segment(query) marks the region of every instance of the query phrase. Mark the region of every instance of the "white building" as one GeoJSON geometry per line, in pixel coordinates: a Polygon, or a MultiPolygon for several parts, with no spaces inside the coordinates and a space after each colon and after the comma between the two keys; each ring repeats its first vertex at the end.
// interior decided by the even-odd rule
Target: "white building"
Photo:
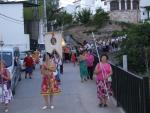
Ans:
{"type": "Polygon", "coordinates": [[[82,10],[83,9],[90,9],[94,14],[95,10],[95,0],[76,0],[74,3],[74,4],[76,8],[75,12],[76,11],[77,12],[82,10]]]}
{"type": "Polygon", "coordinates": [[[101,8],[105,11],[106,11],[106,12],[110,10],[110,4],[105,0],[78,0],[74,2],[74,4],[76,7],[76,12],[81,11],[83,9],[90,9],[94,15],[96,13],[96,9],[101,8]]]}
{"type": "Polygon", "coordinates": [[[26,7],[32,7],[33,5],[33,4],[25,2],[0,2],[0,37],[1,37],[0,39],[4,41],[5,46],[12,47],[20,47],[18,48],[22,51],[29,50],[30,48],[29,40],[29,36],[28,34],[24,34],[24,17],[23,8],[26,7]]]}
{"type": "Polygon", "coordinates": [[[70,14],[75,14],[76,10],[76,6],[74,5],[73,5],[70,4],[66,6],[62,9],[65,11],[70,14]]]}
{"type": "Polygon", "coordinates": [[[150,0],[140,0],[140,11],[141,15],[140,13],[141,17],[141,21],[145,22],[143,21],[148,20],[150,20],[150,0]]]}
{"type": "Polygon", "coordinates": [[[101,8],[105,11],[107,12],[110,11],[110,2],[108,2],[105,0],[95,0],[95,2],[94,6],[95,10],[99,8],[101,8]]]}
{"type": "Polygon", "coordinates": [[[108,0],[106,1],[110,4],[110,8],[109,15],[111,20],[116,21],[131,23],[138,23],[140,21],[140,17],[139,2],[141,0],[108,0]]]}
{"type": "Polygon", "coordinates": [[[97,9],[101,7],[104,11],[108,12],[111,20],[113,21],[117,21],[131,23],[137,23],[141,21],[149,20],[150,18],[150,0],[77,0],[74,2],[75,8],[75,12],[81,11],[83,8],[90,9],[95,15],[96,9],[97,9]]]}

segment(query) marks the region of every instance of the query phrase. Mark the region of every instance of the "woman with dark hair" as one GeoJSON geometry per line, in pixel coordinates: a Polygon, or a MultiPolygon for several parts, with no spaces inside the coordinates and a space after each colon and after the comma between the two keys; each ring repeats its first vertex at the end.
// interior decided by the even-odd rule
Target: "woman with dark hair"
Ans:
{"type": "Polygon", "coordinates": [[[105,106],[103,107],[107,107],[107,104],[108,96],[111,96],[112,95],[111,82],[112,69],[110,64],[108,62],[108,56],[106,54],[102,54],[104,55],[101,55],[100,59],[100,63],[97,64],[94,72],[96,75],[97,90],[97,94],[100,101],[99,106],[100,107],[105,106]]]}
{"type": "Polygon", "coordinates": [[[54,108],[53,103],[53,95],[60,92],[60,90],[58,86],[57,82],[53,73],[56,69],[56,66],[53,60],[53,58],[51,54],[47,53],[46,53],[43,58],[43,64],[41,70],[42,78],[41,93],[43,95],[45,103],[45,106],[42,108],[43,110],[48,108],[49,104],[51,109],[53,109],[54,108]],[[50,103],[49,101],[50,99],[50,103]]]}
{"type": "Polygon", "coordinates": [[[86,56],[86,52],[84,51],[83,50],[80,54],[79,58],[78,59],[79,63],[80,71],[81,82],[84,83],[82,82],[87,81],[88,73],[87,67],[86,56]]]}

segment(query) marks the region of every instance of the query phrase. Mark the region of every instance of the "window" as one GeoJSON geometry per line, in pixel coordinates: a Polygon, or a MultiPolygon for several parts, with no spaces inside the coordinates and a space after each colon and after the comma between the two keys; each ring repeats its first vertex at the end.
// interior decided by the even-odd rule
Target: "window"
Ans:
{"type": "MultiPolygon", "coordinates": [[[[12,65],[12,59],[13,61],[12,54],[11,52],[3,52],[1,53],[0,51],[0,54],[2,54],[2,58],[5,62],[6,63],[6,67],[8,67],[12,65]]],[[[1,55],[0,57],[1,60],[1,55]]]]}
{"type": "Polygon", "coordinates": [[[131,1],[129,0],[127,0],[127,9],[130,10],[131,8],[131,1]]]}
{"type": "Polygon", "coordinates": [[[119,10],[119,2],[117,1],[114,1],[110,2],[110,9],[111,11],[115,10],[119,10]]]}
{"type": "Polygon", "coordinates": [[[121,2],[121,10],[125,10],[125,1],[123,0],[121,2]]]}
{"type": "Polygon", "coordinates": [[[136,0],[134,0],[133,3],[133,9],[139,9],[139,2],[136,0]]]}

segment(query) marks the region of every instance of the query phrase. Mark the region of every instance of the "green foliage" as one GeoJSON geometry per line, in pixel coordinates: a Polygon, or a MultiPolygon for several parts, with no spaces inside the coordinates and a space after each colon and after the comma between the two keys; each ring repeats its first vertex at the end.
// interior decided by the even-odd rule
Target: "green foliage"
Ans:
{"type": "Polygon", "coordinates": [[[103,26],[109,19],[108,13],[107,13],[102,9],[100,8],[96,10],[96,13],[93,18],[93,22],[96,27],[98,27],[98,28],[103,26]]]}
{"type": "Polygon", "coordinates": [[[124,36],[126,34],[126,30],[120,31],[116,31],[118,30],[114,31],[112,34],[112,37],[124,36]]]}
{"type": "Polygon", "coordinates": [[[60,26],[63,25],[69,24],[72,23],[73,18],[72,15],[67,13],[68,12],[62,11],[59,9],[58,8],[58,4],[54,4],[54,2],[57,0],[48,0],[47,3],[47,21],[50,22],[56,20],[56,24],[60,26]]]}
{"type": "Polygon", "coordinates": [[[84,24],[89,24],[91,21],[91,16],[92,14],[90,9],[82,9],[82,11],[80,11],[76,14],[76,18],[77,22],[84,24]]]}
{"type": "MultiPolygon", "coordinates": [[[[148,63],[148,69],[150,66],[150,54],[149,50],[150,46],[150,24],[146,23],[147,24],[137,25],[136,25],[128,29],[126,33],[127,33],[127,39],[124,40],[121,45],[121,50],[118,55],[118,58],[121,59],[122,55],[126,54],[127,56],[128,54],[128,66],[130,71],[131,69],[131,71],[140,73],[145,72],[147,68],[146,63],[148,63]]],[[[120,61],[121,63],[121,60],[120,61]]]]}
{"type": "Polygon", "coordinates": [[[53,4],[53,1],[52,3],[53,0],[48,0],[46,6],[47,10],[46,8],[47,17],[47,21],[52,21],[56,19],[57,14],[56,13],[57,5],[53,4]]]}
{"type": "MultiPolygon", "coordinates": [[[[39,6],[37,7],[25,7],[24,10],[24,18],[26,21],[30,21],[35,19],[36,15],[34,14],[35,8],[39,8],[37,9],[38,11],[37,15],[38,13],[38,18],[42,18],[43,16],[43,1],[41,0],[38,1],[39,3],[38,2],[39,6]]],[[[30,0],[28,0],[29,2],[33,3],[36,1],[30,0]]]]}
{"type": "MultiPolygon", "coordinates": [[[[28,8],[24,8],[24,19],[28,21],[34,20],[35,18],[34,11],[34,7],[26,7],[28,8]]],[[[39,6],[38,9],[38,17],[41,18],[42,18],[43,14],[43,6],[39,6]]]]}
{"type": "Polygon", "coordinates": [[[68,25],[72,23],[73,19],[72,15],[67,13],[66,11],[64,12],[59,12],[56,17],[57,23],[59,26],[64,25],[68,25]]]}
{"type": "Polygon", "coordinates": [[[34,12],[33,8],[24,8],[24,19],[27,20],[33,20],[33,14],[34,16],[33,12],[34,14],[33,10],[34,12]]]}

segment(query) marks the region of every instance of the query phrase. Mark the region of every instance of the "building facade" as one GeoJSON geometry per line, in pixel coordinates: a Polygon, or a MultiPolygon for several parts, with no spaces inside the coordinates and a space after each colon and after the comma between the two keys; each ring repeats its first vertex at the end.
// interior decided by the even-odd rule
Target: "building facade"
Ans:
{"type": "Polygon", "coordinates": [[[75,12],[81,11],[83,8],[90,9],[95,15],[96,9],[97,9],[101,7],[104,11],[108,12],[111,20],[114,21],[124,22],[129,23],[136,23],[140,22],[149,21],[150,19],[150,0],[76,0],[76,2],[74,2],[75,7],[76,5],[75,12]]]}
{"type": "Polygon", "coordinates": [[[110,6],[109,2],[108,2],[105,0],[95,0],[94,7],[95,12],[97,10],[95,9],[101,8],[105,11],[108,12],[110,10],[110,6]]]}
{"type": "Polygon", "coordinates": [[[111,20],[116,21],[131,23],[138,23],[140,20],[140,15],[139,4],[139,0],[107,0],[107,3],[110,4],[109,15],[111,20]]]}
{"type": "Polygon", "coordinates": [[[141,20],[142,22],[149,21],[150,21],[150,0],[140,0],[140,10],[141,20]]]}
{"type": "Polygon", "coordinates": [[[24,6],[23,3],[15,3],[9,2],[11,3],[6,2],[8,3],[0,3],[0,34],[1,40],[5,41],[4,42],[4,46],[11,47],[20,47],[18,48],[22,51],[28,50],[30,49],[29,40],[29,35],[24,33],[24,21],[23,10],[24,6]]]}
{"type": "Polygon", "coordinates": [[[95,11],[95,0],[75,0],[77,1],[73,2],[75,6],[75,11],[76,13],[82,10],[83,9],[90,9],[92,12],[93,14],[95,11]]]}

